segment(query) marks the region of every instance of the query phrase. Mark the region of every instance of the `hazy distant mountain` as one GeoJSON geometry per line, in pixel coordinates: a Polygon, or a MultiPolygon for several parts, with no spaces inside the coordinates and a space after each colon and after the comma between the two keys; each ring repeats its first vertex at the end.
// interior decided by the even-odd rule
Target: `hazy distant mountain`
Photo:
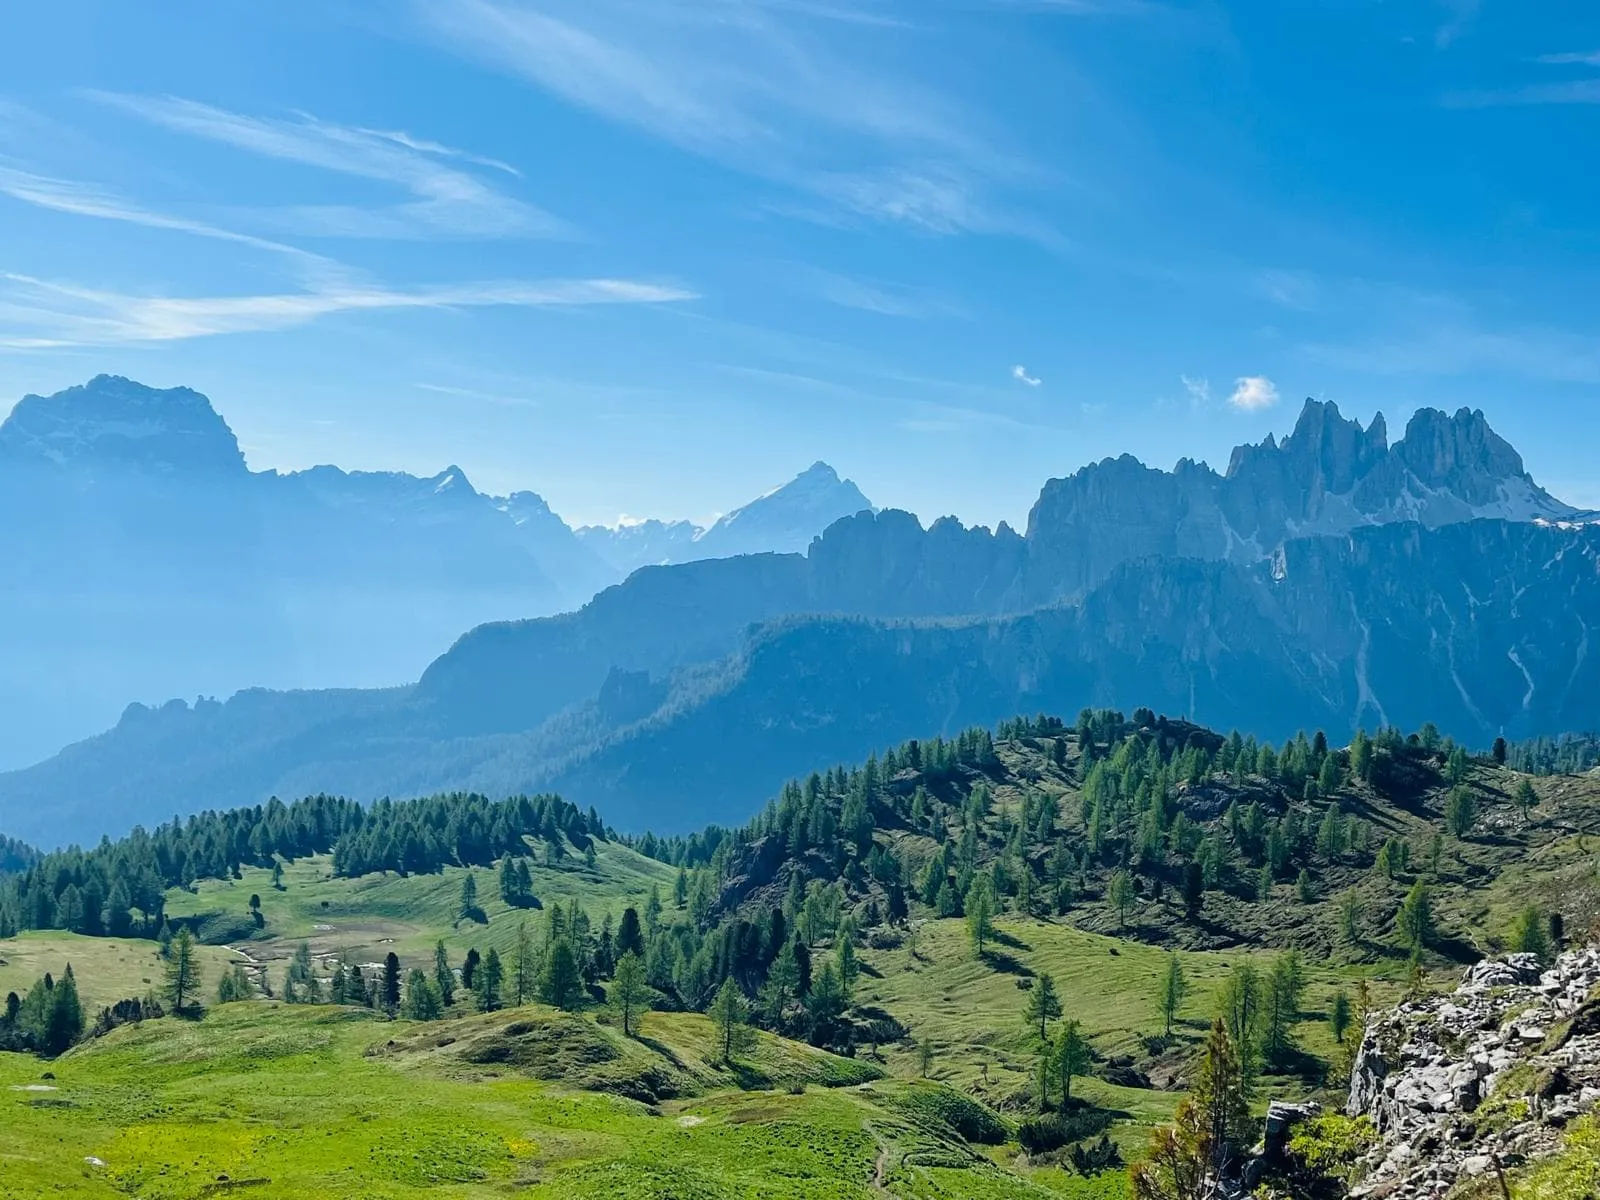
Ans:
{"type": "Polygon", "coordinates": [[[456,466],[428,479],[397,472],[347,472],[329,465],[287,474],[249,471],[234,434],[206,397],[188,388],[155,389],[118,377],[102,376],[51,396],[25,396],[0,427],[0,548],[9,582],[0,599],[0,697],[11,715],[0,727],[0,766],[34,761],[112,721],[130,699],[231,693],[244,686],[296,688],[400,684],[413,678],[464,630],[493,619],[525,618],[574,609],[645,561],[696,559],[767,549],[802,548],[839,515],[871,506],[822,464],[706,530],[655,522],[580,538],[531,490],[498,499],[479,493],[456,466]]]}
{"type": "Polygon", "coordinates": [[[875,509],[852,481],[840,479],[832,467],[820,461],[785,484],[720,518],[708,529],[684,521],[664,522],[657,520],[627,523],[616,527],[584,526],[575,531],[581,541],[623,574],[646,565],[660,565],[767,552],[804,552],[816,536],[840,518],[875,509]]]}
{"type": "Polygon", "coordinates": [[[223,693],[251,684],[285,687],[396,684],[412,678],[465,627],[490,619],[537,614],[577,606],[616,578],[530,493],[499,503],[479,494],[456,467],[427,480],[400,473],[349,473],[327,466],[285,475],[249,472],[233,433],[203,395],[186,388],[159,390],[103,375],[50,397],[26,396],[0,426],[0,548],[9,576],[0,598],[0,695],[9,716],[0,726],[0,762],[30,761],[112,720],[131,698],[223,693]]]}
{"type": "Polygon", "coordinates": [[[131,708],[115,729],[30,770],[0,777],[0,811],[13,830],[39,842],[165,816],[170,810],[327,789],[364,797],[466,786],[497,792],[559,787],[580,803],[604,800],[615,821],[669,829],[749,812],[781,778],[908,737],[1028,710],[1164,701],[1170,710],[1273,737],[1320,725],[1339,737],[1357,725],[1437,719],[1466,740],[1594,727],[1600,720],[1600,660],[1589,654],[1589,614],[1600,613],[1600,526],[1541,491],[1479,413],[1418,413],[1401,442],[1388,446],[1381,420],[1364,430],[1330,405],[1308,404],[1292,436],[1237,451],[1226,475],[1189,462],[1161,473],[1125,457],[1046,484],[1025,534],[867,510],[837,521],[803,555],[765,554],[642,569],[574,614],[475,627],[405,689],[296,694],[253,691],[222,705],[131,708]]]}

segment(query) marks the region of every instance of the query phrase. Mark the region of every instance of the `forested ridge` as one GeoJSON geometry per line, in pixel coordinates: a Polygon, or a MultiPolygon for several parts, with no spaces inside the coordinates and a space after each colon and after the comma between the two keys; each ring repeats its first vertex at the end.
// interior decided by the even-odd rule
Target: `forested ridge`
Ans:
{"type": "MultiPolygon", "coordinates": [[[[1497,747],[1476,756],[1434,731],[1359,733],[1348,748],[1333,748],[1319,731],[1276,747],[1145,711],[1084,711],[1073,724],[1043,715],[894,747],[861,763],[792,780],[748,825],[685,836],[620,838],[600,818],[551,795],[500,800],[464,793],[362,806],[330,795],[201,815],[112,842],[35,857],[0,883],[0,936],[28,928],[171,939],[176,926],[164,914],[167,890],[328,854],[336,876],[427,874],[447,867],[498,868],[506,903],[537,907],[534,865],[592,856],[595,839],[613,839],[679,869],[672,896],[653,899],[635,948],[649,984],[664,1003],[703,1009],[730,978],[775,1028],[846,1046],[860,1031],[845,1021],[856,945],[890,937],[913,916],[966,918],[981,949],[995,916],[1020,912],[1194,949],[1242,944],[1312,947],[1323,953],[1462,953],[1434,920],[1406,925],[1405,905],[1435,907],[1429,890],[1447,885],[1447,858],[1491,813],[1502,828],[1539,801],[1526,776],[1514,787],[1480,777],[1485,770],[1579,753],[1579,743],[1497,747]],[[828,993],[820,1007],[807,1003],[820,976],[828,993]],[[1399,810],[1421,819],[1421,826],[1397,827],[1399,810]],[[1306,919],[1337,907],[1337,920],[1306,919]]],[[[619,956],[612,928],[559,906],[542,918],[541,951],[562,943],[578,978],[592,984],[610,977],[619,956]]]]}

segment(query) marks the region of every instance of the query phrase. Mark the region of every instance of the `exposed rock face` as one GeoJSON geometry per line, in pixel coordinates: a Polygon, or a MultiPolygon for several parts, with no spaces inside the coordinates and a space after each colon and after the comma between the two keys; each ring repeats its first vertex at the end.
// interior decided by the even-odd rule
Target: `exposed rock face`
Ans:
{"type": "Polygon", "coordinates": [[[1519,1163],[1554,1150],[1563,1126],[1600,1103],[1600,1007],[1591,997],[1600,981],[1600,948],[1563,953],[1547,971],[1529,954],[1475,964],[1454,994],[1409,1002],[1369,1022],[1354,1065],[1346,1114],[1371,1118],[1381,1136],[1352,1195],[1403,1199],[1442,1194],[1460,1180],[1519,1163]]]}
{"type": "Polygon", "coordinates": [[[1492,430],[1482,412],[1462,409],[1452,415],[1426,408],[1412,417],[1403,439],[1390,447],[1381,413],[1367,428],[1342,416],[1334,403],[1308,400],[1293,432],[1280,442],[1270,435],[1263,443],[1236,448],[1225,475],[1185,459],[1170,473],[1152,469],[1128,456],[1102,462],[1046,484],[1030,516],[1028,595],[1034,603],[1073,598],[1130,559],[1174,556],[1251,563],[1271,557],[1285,542],[1300,537],[1342,534],[1362,526],[1414,520],[1431,528],[1474,519],[1569,520],[1584,516],[1548,494],[1532,480],[1515,450],[1492,430]]]}

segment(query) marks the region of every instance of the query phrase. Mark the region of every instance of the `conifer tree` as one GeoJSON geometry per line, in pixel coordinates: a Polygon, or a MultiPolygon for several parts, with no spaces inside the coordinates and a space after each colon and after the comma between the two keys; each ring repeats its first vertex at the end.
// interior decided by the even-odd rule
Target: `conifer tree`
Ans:
{"type": "Polygon", "coordinates": [[[643,963],[639,956],[631,952],[624,955],[618,960],[609,998],[621,1022],[624,1036],[633,1036],[637,1030],[639,1016],[648,1009],[651,992],[647,981],[643,963]]]}
{"type": "Polygon", "coordinates": [[[1029,991],[1024,1011],[1024,1018],[1030,1026],[1036,1026],[1040,1040],[1048,1045],[1047,1025],[1050,1020],[1060,1018],[1063,1014],[1063,1007],[1052,975],[1043,972],[1036,981],[1033,988],[1029,991]]]}
{"type": "Polygon", "coordinates": [[[183,925],[172,939],[165,970],[166,993],[174,1013],[180,1015],[188,1009],[201,988],[201,974],[195,941],[187,925],[183,925]]]}

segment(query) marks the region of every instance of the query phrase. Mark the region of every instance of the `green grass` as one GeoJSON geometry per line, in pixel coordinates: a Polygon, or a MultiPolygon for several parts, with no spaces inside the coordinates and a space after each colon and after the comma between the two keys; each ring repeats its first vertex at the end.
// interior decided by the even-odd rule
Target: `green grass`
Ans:
{"type": "MultiPolygon", "coordinates": [[[[430,963],[435,942],[442,937],[457,962],[470,946],[486,953],[492,946],[505,954],[514,943],[519,921],[542,925],[542,916],[537,910],[508,908],[500,899],[495,871],[475,871],[480,906],[490,922],[457,921],[464,870],[451,867],[436,875],[373,874],[355,879],[333,877],[331,857],[319,856],[285,865],[281,892],[272,888],[271,871],[246,867],[241,880],[205,880],[191,893],[176,888],[168,894],[167,911],[173,917],[210,917],[209,927],[238,926],[238,945],[259,961],[287,958],[297,943],[307,940],[318,955],[348,954],[354,962],[377,962],[392,949],[407,966],[430,963]],[[250,925],[248,901],[252,893],[260,896],[265,925],[259,932],[250,925]]],[[[669,908],[676,870],[615,843],[597,843],[596,868],[586,868],[582,857],[570,856],[558,867],[532,866],[535,893],[544,904],[579,902],[597,925],[607,912],[616,920],[630,904],[642,910],[653,884],[658,886],[669,908]]]]}
{"type": "Polygon", "coordinates": [[[605,1196],[614,1200],[892,1196],[1018,1198],[1061,1194],[1004,1169],[893,1099],[906,1085],[891,1081],[798,1089],[799,1075],[861,1072],[860,1064],[829,1067],[819,1053],[763,1036],[749,1063],[787,1081],[781,1090],[737,1090],[738,1075],[714,1063],[709,1025],[702,1017],[654,1014],[630,1054],[678,1060],[710,1091],[657,1106],[532,1078],[512,1068],[471,1067],[436,1043],[453,1035],[481,1036],[515,1023],[555,1019],[539,1008],[424,1027],[383,1021],[362,1011],[253,1002],[212,1009],[200,1023],[169,1018],[121,1029],[48,1065],[55,1078],[40,1084],[41,1064],[30,1057],[0,1054],[0,1197],[137,1196],[149,1200],[188,1200],[237,1190],[257,1197],[376,1198],[428,1195],[465,1199],[518,1193],[532,1199],[605,1196]]]}
{"type": "MultiPolygon", "coordinates": [[[[153,988],[161,992],[164,967],[154,941],[134,939],[86,937],[57,931],[25,931],[15,938],[0,941],[0,999],[13,990],[23,997],[36,980],[47,972],[59,978],[70,961],[86,1014],[91,1021],[96,1011],[121,999],[142,997],[153,988]]],[[[219,947],[201,947],[200,954],[202,970],[209,985],[213,987],[220,972],[238,957],[219,947]]]]}
{"type": "MultiPolygon", "coordinates": [[[[932,921],[920,928],[912,948],[862,952],[872,972],[861,976],[856,997],[859,1004],[883,1008],[910,1028],[914,1038],[931,1038],[938,1047],[931,1076],[977,1095],[1004,1111],[1014,1110],[1030,1082],[1038,1050],[1036,1032],[1025,1026],[1022,1015],[1028,994],[1017,981],[1049,972],[1055,978],[1067,1018],[1079,1020],[1099,1056],[1180,1064],[1210,1024],[1219,991],[1233,965],[1252,961],[1261,972],[1269,969],[1274,955],[1258,951],[1207,951],[1182,954],[1189,991],[1174,1032],[1179,1044],[1154,1055],[1145,1040],[1163,1032],[1154,997],[1168,957],[1161,948],[1092,933],[1063,923],[1005,917],[997,923],[1002,937],[982,961],[973,955],[964,921],[932,921]]],[[[1307,959],[1306,1013],[1295,1033],[1304,1052],[1325,1061],[1335,1057],[1337,1049],[1324,1016],[1337,987],[1352,989],[1359,975],[1371,977],[1376,1004],[1393,1000],[1399,986],[1372,967],[1335,966],[1307,959]]],[[[1113,1134],[1127,1152],[1138,1151],[1146,1138],[1142,1127],[1170,1120],[1180,1092],[1119,1087],[1091,1077],[1075,1083],[1075,1095],[1130,1116],[1113,1134]]],[[[888,1067],[895,1076],[909,1078],[921,1072],[915,1047],[901,1044],[886,1051],[888,1067]]],[[[1307,1080],[1267,1077],[1262,1096],[1307,1093],[1307,1080]]]]}

